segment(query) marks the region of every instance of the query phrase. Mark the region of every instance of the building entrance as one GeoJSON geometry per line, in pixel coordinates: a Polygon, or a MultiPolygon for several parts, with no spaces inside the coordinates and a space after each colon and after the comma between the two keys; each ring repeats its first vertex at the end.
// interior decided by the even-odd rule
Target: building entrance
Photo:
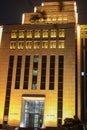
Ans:
{"type": "Polygon", "coordinates": [[[24,118],[23,119],[25,123],[25,127],[37,127],[35,128],[39,127],[42,127],[44,118],[43,119],[44,115],[44,101],[36,100],[32,101],[34,100],[25,100],[24,107],[24,118]]]}

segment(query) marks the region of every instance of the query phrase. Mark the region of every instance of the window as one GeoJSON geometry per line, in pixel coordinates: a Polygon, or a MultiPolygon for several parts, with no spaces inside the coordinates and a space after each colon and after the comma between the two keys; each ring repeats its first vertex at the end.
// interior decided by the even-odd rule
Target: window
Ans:
{"type": "Polygon", "coordinates": [[[24,38],[25,35],[23,30],[20,30],[19,33],[19,38],[24,38]]]}
{"type": "Polygon", "coordinates": [[[63,16],[63,22],[67,23],[67,19],[68,21],[67,17],[68,16],[63,16]]]}
{"type": "Polygon", "coordinates": [[[28,89],[28,85],[29,73],[30,61],[30,56],[27,55],[25,61],[25,67],[24,76],[24,80],[23,89],[28,89]]]}
{"type": "Polygon", "coordinates": [[[64,48],[64,40],[59,40],[58,43],[58,48],[64,48]]]}
{"type": "Polygon", "coordinates": [[[42,60],[41,73],[41,80],[40,89],[43,90],[45,89],[45,85],[46,77],[46,68],[47,60],[47,56],[42,56],[42,60]]]}
{"type": "Polygon", "coordinates": [[[59,38],[64,38],[65,37],[65,33],[64,29],[59,29],[59,38]]]}
{"type": "Polygon", "coordinates": [[[24,47],[24,41],[19,41],[18,44],[18,49],[23,49],[24,47]]]}
{"type": "Polygon", "coordinates": [[[50,48],[56,48],[56,41],[50,41],[50,48]]]}
{"type": "Polygon", "coordinates": [[[26,41],[26,47],[25,45],[26,49],[31,49],[32,45],[32,42],[30,41],[26,41]]]}
{"type": "Polygon", "coordinates": [[[17,38],[17,31],[15,30],[11,32],[11,38],[17,38]]]}
{"type": "Polygon", "coordinates": [[[19,89],[20,85],[21,70],[22,60],[22,56],[18,56],[17,61],[16,76],[15,85],[15,89],[19,89]],[[20,72],[20,73],[19,74],[19,72],[20,72]]]}
{"type": "Polygon", "coordinates": [[[52,18],[52,21],[55,21],[53,22],[57,21],[56,16],[52,18]]]}
{"type": "Polygon", "coordinates": [[[42,44],[42,48],[48,48],[48,41],[43,41],[42,44]]]}
{"type": "Polygon", "coordinates": [[[35,55],[33,61],[33,65],[32,78],[32,87],[33,91],[35,89],[37,89],[37,80],[38,68],[38,56],[35,55]]]}
{"type": "Polygon", "coordinates": [[[12,54],[9,59],[9,63],[8,74],[7,80],[6,93],[5,103],[4,112],[4,116],[7,116],[9,111],[10,95],[11,91],[12,77],[13,71],[14,57],[12,54]]]}
{"type": "Polygon", "coordinates": [[[40,38],[40,30],[36,30],[34,35],[36,39],[37,38],[40,38]]]}
{"type": "Polygon", "coordinates": [[[51,56],[50,57],[50,71],[49,84],[49,90],[54,90],[54,83],[55,71],[55,56],[53,55],[51,56]],[[51,66],[51,64],[52,64],[52,65],[51,66]],[[51,79],[52,79],[52,80],[51,81],[51,79]]]}
{"type": "Polygon", "coordinates": [[[43,38],[48,38],[48,30],[43,30],[42,35],[43,38]]]}
{"type": "Polygon", "coordinates": [[[37,76],[38,71],[34,69],[33,71],[33,75],[36,76],[37,76]]]}
{"type": "Polygon", "coordinates": [[[58,22],[62,23],[62,16],[60,16],[62,15],[58,16],[58,22]]]}
{"type": "Polygon", "coordinates": [[[30,29],[28,32],[27,30],[26,38],[32,38],[32,31],[30,29]]]}
{"type": "Polygon", "coordinates": [[[56,30],[51,30],[50,35],[51,38],[55,38],[56,36],[56,30]]]}
{"type": "Polygon", "coordinates": [[[34,44],[34,49],[39,49],[40,47],[40,42],[39,41],[35,41],[34,44]]]}
{"type": "Polygon", "coordinates": [[[15,41],[11,41],[10,44],[10,49],[15,49],[16,47],[16,42],[15,41]]]}
{"type": "MultiPolygon", "coordinates": [[[[58,120],[61,121],[62,119],[62,114],[63,100],[63,78],[64,64],[64,56],[62,55],[59,56],[58,65],[58,120]]],[[[63,122],[58,122],[60,124],[63,122]]]]}
{"type": "Polygon", "coordinates": [[[48,22],[51,21],[51,17],[48,17],[47,20],[48,22]]]}

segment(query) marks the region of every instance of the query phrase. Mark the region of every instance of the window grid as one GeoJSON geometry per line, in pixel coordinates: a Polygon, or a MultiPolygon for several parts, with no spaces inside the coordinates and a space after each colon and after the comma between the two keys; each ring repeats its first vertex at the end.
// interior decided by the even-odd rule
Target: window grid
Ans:
{"type": "Polygon", "coordinates": [[[16,75],[15,85],[15,89],[19,89],[20,85],[21,70],[22,60],[22,56],[18,56],[17,62],[16,75]]]}
{"type": "Polygon", "coordinates": [[[54,90],[54,81],[55,69],[55,56],[53,55],[51,56],[50,57],[50,71],[49,84],[49,90],[54,90]]]}
{"type": "Polygon", "coordinates": [[[61,125],[62,123],[62,114],[63,100],[63,78],[64,64],[64,56],[62,55],[59,56],[59,60],[58,63],[59,61],[58,66],[58,124],[61,125]]]}
{"type": "Polygon", "coordinates": [[[24,76],[24,80],[23,89],[28,89],[28,85],[29,73],[30,60],[30,56],[26,56],[25,63],[25,67],[24,76]]]}
{"type": "MultiPolygon", "coordinates": [[[[4,116],[7,116],[8,117],[9,108],[10,98],[11,88],[12,80],[13,68],[14,60],[14,56],[10,56],[9,61],[8,75],[7,81],[6,94],[5,103],[4,112],[4,116]],[[10,78],[9,79],[9,77],[10,77],[10,78]]],[[[6,121],[6,123],[7,123],[7,122],[6,121]]]]}
{"type": "Polygon", "coordinates": [[[37,81],[38,69],[38,56],[35,55],[33,61],[33,66],[32,79],[32,90],[38,89],[37,88],[37,81]]]}
{"type": "Polygon", "coordinates": [[[41,80],[40,89],[43,90],[45,89],[46,77],[46,69],[47,57],[46,56],[42,56],[42,60],[41,73],[41,80]]]}

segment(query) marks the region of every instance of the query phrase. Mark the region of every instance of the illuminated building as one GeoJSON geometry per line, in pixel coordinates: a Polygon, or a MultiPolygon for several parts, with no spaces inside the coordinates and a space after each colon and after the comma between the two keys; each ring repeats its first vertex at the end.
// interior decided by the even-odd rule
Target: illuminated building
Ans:
{"type": "MultiPolygon", "coordinates": [[[[79,36],[77,37],[77,28],[79,31],[79,26],[77,26],[78,20],[76,7],[76,3],[73,1],[64,1],[62,10],[60,10],[59,2],[45,2],[39,7],[35,7],[34,12],[32,13],[27,13],[23,14],[22,20],[22,24],[18,25],[4,25],[3,27],[0,46],[0,93],[1,91],[0,98],[0,124],[5,123],[11,126],[30,127],[40,127],[40,121],[42,121],[42,127],[50,126],[51,127],[55,127],[63,123],[64,119],[67,117],[73,118],[73,116],[77,114],[79,118],[81,117],[80,112],[81,111],[80,104],[80,97],[78,103],[77,100],[78,99],[77,88],[78,88],[80,94],[80,79],[77,80],[77,76],[76,74],[77,70],[76,63],[76,45],[80,46],[79,45],[79,36]],[[44,11],[44,19],[42,14],[44,11]]],[[[77,52],[78,53],[77,58],[78,64],[80,63],[79,56],[79,46],[77,52]]],[[[80,69],[78,66],[78,76],[80,73],[80,69]]]]}

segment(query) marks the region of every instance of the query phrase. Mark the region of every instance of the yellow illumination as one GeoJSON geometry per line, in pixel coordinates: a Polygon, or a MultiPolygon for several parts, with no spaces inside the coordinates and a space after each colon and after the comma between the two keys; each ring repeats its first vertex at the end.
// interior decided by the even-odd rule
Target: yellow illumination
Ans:
{"type": "Polygon", "coordinates": [[[77,42],[80,43],[80,26],[78,24],[77,29],[77,42]]]}
{"type": "Polygon", "coordinates": [[[77,9],[76,2],[74,2],[74,8],[76,21],[76,25],[78,22],[78,16],[77,9]]]}
{"type": "Polygon", "coordinates": [[[22,14],[22,24],[24,24],[25,16],[25,14],[22,14]]]}
{"type": "Polygon", "coordinates": [[[3,120],[3,107],[0,107],[0,124],[2,124],[3,120]]]}
{"type": "MultiPolygon", "coordinates": [[[[81,81],[79,80],[81,80],[80,78],[81,74],[80,76],[81,71],[80,73],[81,68],[80,67],[81,61],[80,57],[82,57],[80,55],[81,51],[80,53],[81,47],[80,43],[81,45],[80,41],[81,43],[80,39],[81,41],[80,36],[80,26],[78,24],[77,29],[77,58],[78,70],[78,74],[77,72],[78,76],[77,74],[78,80],[78,93],[82,93],[81,92],[81,88],[80,90],[81,86],[80,85],[81,81]]],[[[80,98],[81,100],[80,94],[78,94],[78,107],[79,105],[78,110],[78,116],[80,120],[81,118],[81,112],[80,114],[81,110],[81,102],[80,98]]]]}
{"type": "Polygon", "coordinates": [[[0,46],[1,48],[1,44],[2,36],[3,28],[4,27],[0,26],[0,46]]]}
{"type": "Polygon", "coordinates": [[[21,110],[20,105],[20,100],[19,102],[15,102],[15,101],[14,99],[11,103],[9,115],[8,124],[13,125],[17,125],[15,126],[19,125],[20,119],[20,108],[21,110]],[[15,108],[15,106],[16,106],[16,107],[15,108]]]}

